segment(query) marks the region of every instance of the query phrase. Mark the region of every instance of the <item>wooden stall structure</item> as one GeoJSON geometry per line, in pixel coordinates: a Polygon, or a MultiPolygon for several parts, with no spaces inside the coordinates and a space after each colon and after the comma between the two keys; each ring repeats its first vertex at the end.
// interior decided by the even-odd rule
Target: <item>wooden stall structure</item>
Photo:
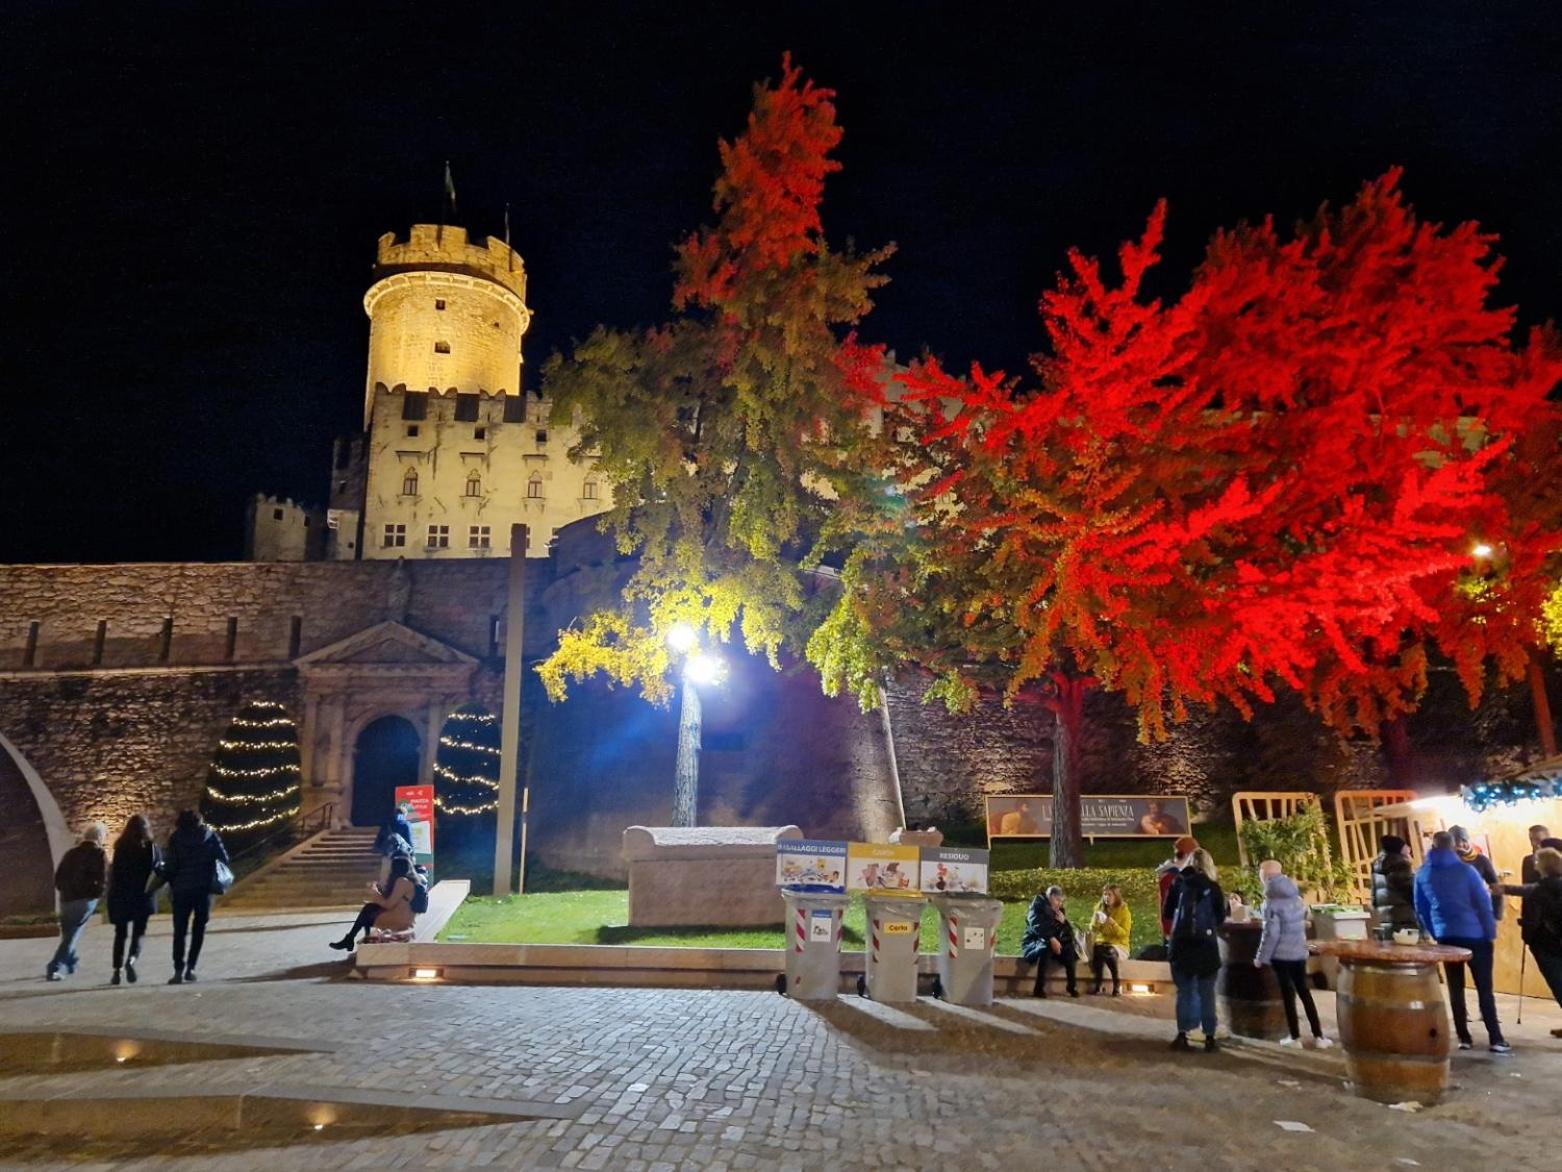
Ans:
{"type": "Polygon", "coordinates": [[[1335,817],[1342,858],[1352,873],[1355,898],[1371,907],[1371,866],[1378,852],[1378,841],[1384,834],[1395,834],[1411,842],[1419,860],[1419,835],[1413,834],[1408,817],[1384,815],[1385,808],[1411,802],[1418,797],[1416,791],[1403,789],[1339,791],[1335,797],[1335,817]]]}
{"type": "Polygon", "coordinates": [[[1241,867],[1247,868],[1255,865],[1257,861],[1249,858],[1241,833],[1244,821],[1266,821],[1294,816],[1307,806],[1320,806],[1319,794],[1303,791],[1240,791],[1232,795],[1233,814],[1241,867]]]}

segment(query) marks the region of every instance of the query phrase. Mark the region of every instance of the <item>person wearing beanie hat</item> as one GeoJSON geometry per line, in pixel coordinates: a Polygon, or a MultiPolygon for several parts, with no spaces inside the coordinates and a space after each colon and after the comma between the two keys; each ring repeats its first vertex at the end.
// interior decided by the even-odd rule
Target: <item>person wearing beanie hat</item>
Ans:
{"type": "Polygon", "coordinates": [[[1394,930],[1418,927],[1414,903],[1414,873],[1408,845],[1402,837],[1384,834],[1380,840],[1380,852],[1371,865],[1372,902],[1377,924],[1394,930]]]}
{"type": "MultiPolygon", "coordinates": [[[[1174,856],[1158,866],[1155,873],[1158,879],[1159,897],[1159,904],[1164,910],[1171,887],[1182,870],[1190,864],[1200,844],[1190,835],[1182,835],[1174,841],[1174,856]]],[[[1169,940],[1171,932],[1171,920],[1163,914],[1161,920],[1163,940],[1169,940]]]]}

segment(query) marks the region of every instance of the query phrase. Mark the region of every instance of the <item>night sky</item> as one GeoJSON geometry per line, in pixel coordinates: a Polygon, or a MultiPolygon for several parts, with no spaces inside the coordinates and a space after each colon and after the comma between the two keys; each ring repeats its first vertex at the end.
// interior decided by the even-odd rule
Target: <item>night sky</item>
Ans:
{"type": "Polygon", "coordinates": [[[239,555],[244,498],[255,489],[322,501],[331,439],[359,425],[368,325],[360,304],[378,234],[437,217],[444,159],[452,160],[462,221],[477,234],[499,233],[505,201],[530,277],[529,371],[594,323],[645,324],[666,314],[672,241],[708,217],[717,138],[740,129],[754,79],[775,75],[783,49],[838,95],[846,135],[823,213],[832,239],[900,246],[866,335],[910,357],[927,347],[951,360],[1017,369],[1040,343],[1035,303],[1071,244],[1100,253],[1137,231],[1158,196],[1171,200],[1168,282],[1187,272],[1214,227],[1273,212],[1286,224],[1398,162],[1411,200],[1431,219],[1476,219],[1500,234],[1509,260],[1502,289],[1528,323],[1562,315],[1562,35],[1553,5],[1484,3],[830,4],[349,3],[83,4],[10,0],[0,10],[0,122],[6,143],[3,457],[0,485],[0,562],[220,559],[239,555]]]}

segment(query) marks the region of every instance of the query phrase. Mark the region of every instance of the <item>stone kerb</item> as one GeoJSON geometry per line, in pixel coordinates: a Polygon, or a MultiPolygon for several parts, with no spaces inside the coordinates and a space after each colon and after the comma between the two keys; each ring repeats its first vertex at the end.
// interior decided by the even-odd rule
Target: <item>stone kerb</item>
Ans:
{"type": "Polygon", "coordinates": [[[756,927],[780,924],[785,909],[775,884],[775,845],[779,840],[803,838],[800,828],[790,825],[782,827],[712,827],[684,828],[632,826],[623,832],[623,853],[629,872],[628,916],[631,927],[717,926],[724,927],[756,927]]]}

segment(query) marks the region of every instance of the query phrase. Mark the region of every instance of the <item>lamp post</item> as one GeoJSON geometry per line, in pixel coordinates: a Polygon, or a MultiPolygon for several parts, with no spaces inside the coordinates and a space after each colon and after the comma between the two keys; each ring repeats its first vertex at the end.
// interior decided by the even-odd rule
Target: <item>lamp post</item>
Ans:
{"type": "Polygon", "coordinates": [[[726,666],[721,657],[698,648],[699,634],[688,624],[677,624],[668,631],[667,642],[674,653],[683,657],[680,673],[681,686],[673,809],[671,824],[678,827],[692,827],[697,825],[699,767],[702,735],[702,712],[700,688],[718,684],[725,675],[726,666]]]}

